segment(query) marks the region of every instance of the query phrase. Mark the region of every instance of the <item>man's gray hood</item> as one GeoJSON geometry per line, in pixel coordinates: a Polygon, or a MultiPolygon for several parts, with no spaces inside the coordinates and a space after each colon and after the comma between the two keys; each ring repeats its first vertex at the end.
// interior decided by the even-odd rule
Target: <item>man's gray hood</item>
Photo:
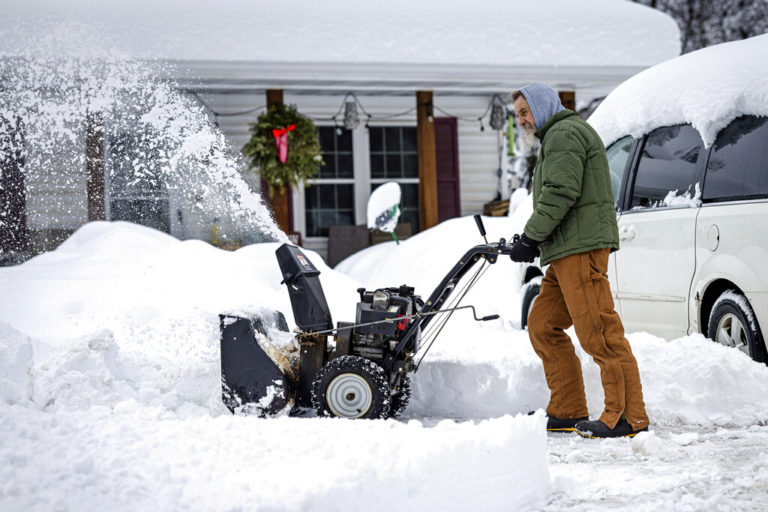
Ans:
{"type": "Polygon", "coordinates": [[[547,85],[542,83],[534,83],[520,89],[520,91],[528,102],[537,130],[541,128],[550,117],[556,113],[565,109],[561,103],[557,92],[547,85]]]}

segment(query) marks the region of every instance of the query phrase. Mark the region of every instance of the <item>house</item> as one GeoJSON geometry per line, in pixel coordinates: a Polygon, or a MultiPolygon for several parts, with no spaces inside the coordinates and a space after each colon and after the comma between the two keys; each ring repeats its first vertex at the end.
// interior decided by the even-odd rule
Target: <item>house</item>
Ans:
{"type": "MultiPolygon", "coordinates": [[[[226,2],[140,1],[106,5],[98,0],[68,2],[35,0],[8,7],[0,24],[0,60],[29,54],[29,47],[59,36],[76,40],[78,44],[53,44],[51,52],[82,52],[87,59],[94,48],[110,47],[127,58],[166,63],[157,74],[158,80],[170,80],[179,91],[202,103],[235,151],[249,139],[248,126],[270,102],[294,104],[316,123],[327,164],[309,186],[272,199],[278,222],[284,230],[299,233],[305,246],[325,255],[330,225],[365,223],[367,197],[373,188],[386,181],[397,181],[403,190],[402,215],[414,232],[451,217],[481,212],[484,204],[509,192],[498,185],[506,133],[489,127],[491,106],[502,103],[510,91],[535,81],[547,82],[560,91],[564,104],[573,108],[605,95],[632,74],[680,54],[679,29],[670,17],[641,5],[613,0],[512,2],[497,0],[470,2],[451,0],[392,1],[375,5],[348,0],[276,2],[236,0],[226,2]],[[356,107],[359,123],[352,129],[342,128],[348,102],[356,107]]],[[[5,207],[16,221],[15,235],[0,237],[8,249],[23,238],[44,240],[34,250],[46,250],[89,219],[131,219],[130,210],[110,209],[112,188],[104,185],[104,168],[113,156],[85,125],[76,152],[89,155],[76,171],[87,176],[89,200],[72,201],[64,222],[57,216],[56,237],[35,235],[50,232],[55,212],[35,210],[36,195],[63,193],[37,185],[31,180],[19,187],[22,165],[5,163],[5,191],[24,190],[26,201],[6,197],[5,207]]],[[[167,205],[155,210],[156,226],[179,237],[208,238],[214,225],[197,231],[182,228],[167,205]]]]}

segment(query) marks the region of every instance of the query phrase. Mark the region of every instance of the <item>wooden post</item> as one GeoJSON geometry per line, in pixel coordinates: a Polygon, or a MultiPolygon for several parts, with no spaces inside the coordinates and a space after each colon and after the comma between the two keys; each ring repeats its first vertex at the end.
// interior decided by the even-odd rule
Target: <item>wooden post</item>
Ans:
{"type": "Polygon", "coordinates": [[[566,109],[569,109],[575,112],[576,110],[575,95],[575,91],[559,91],[559,97],[562,104],[566,109]]]}
{"type": "MultiPolygon", "coordinates": [[[[273,197],[268,197],[268,193],[262,193],[262,197],[268,198],[270,204],[277,224],[280,229],[288,235],[293,230],[292,221],[292,204],[291,197],[292,195],[290,187],[285,187],[282,192],[275,189],[273,197]]],[[[273,105],[277,103],[283,103],[283,89],[268,89],[266,92],[266,104],[268,109],[273,105]]],[[[262,187],[266,187],[266,183],[262,179],[262,187]]]]}
{"type": "Polygon", "coordinates": [[[438,222],[437,179],[436,161],[435,134],[433,115],[433,91],[416,91],[417,111],[417,146],[418,156],[419,190],[420,231],[435,226],[438,222]]]}
{"type": "Polygon", "coordinates": [[[88,221],[106,220],[105,207],[104,158],[104,144],[103,119],[101,113],[88,113],[86,123],[86,154],[88,221]]]}

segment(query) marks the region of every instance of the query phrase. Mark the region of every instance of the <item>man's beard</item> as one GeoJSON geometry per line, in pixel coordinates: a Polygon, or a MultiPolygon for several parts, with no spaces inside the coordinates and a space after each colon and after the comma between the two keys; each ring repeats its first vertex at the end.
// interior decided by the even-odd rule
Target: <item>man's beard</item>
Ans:
{"type": "Polygon", "coordinates": [[[524,149],[527,151],[533,150],[538,141],[535,135],[535,130],[532,128],[528,128],[529,125],[526,123],[522,128],[522,132],[521,143],[524,149]]]}

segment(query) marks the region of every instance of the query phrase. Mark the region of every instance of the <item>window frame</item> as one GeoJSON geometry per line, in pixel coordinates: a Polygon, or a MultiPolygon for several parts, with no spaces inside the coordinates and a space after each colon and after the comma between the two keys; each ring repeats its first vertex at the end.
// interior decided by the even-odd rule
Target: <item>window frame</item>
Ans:
{"type": "MultiPolygon", "coordinates": [[[[359,224],[359,205],[357,200],[358,192],[360,185],[357,173],[357,167],[358,163],[356,159],[357,149],[356,144],[358,144],[360,136],[358,132],[360,127],[351,130],[352,142],[351,148],[352,154],[352,172],[353,176],[350,178],[319,178],[317,177],[307,180],[305,184],[295,188],[293,192],[293,206],[294,230],[299,232],[304,240],[310,241],[319,241],[326,240],[328,237],[320,236],[307,236],[306,209],[306,187],[313,185],[320,185],[324,184],[331,185],[343,184],[347,185],[352,184],[355,196],[353,203],[355,224],[359,224]]],[[[320,122],[315,124],[318,129],[323,128],[338,128],[334,124],[326,122],[320,122]]],[[[346,129],[341,127],[342,130],[346,129]]]]}
{"type": "MultiPolygon", "coordinates": [[[[639,163],[649,135],[655,131],[662,128],[667,128],[680,125],[691,125],[688,123],[679,123],[674,125],[664,125],[655,127],[639,139],[636,139],[634,145],[634,151],[629,161],[630,168],[625,173],[625,177],[620,194],[622,199],[619,211],[622,214],[630,214],[661,210],[666,211],[677,207],[641,208],[631,209],[632,194],[635,185],[639,163]]],[[[696,171],[694,175],[694,183],[699,183],[703,191],[703,181],[706,168],[711,150],[711,146],[708,148],[702,145],[703,153],[699,154],[696,164],[696,171]]]]}
{"type": "Polygon", "coordinates": [[[742,114],[734,119],[717,133],[715,139],[708,149],[704,165],[701,189],[702,191],[702,205],[728,203],[738,203],[751,201],[768,199],[768,193],[717,198],[703,199],[704,192],[708,175],[709,166],[709,162],[713,152],[714,152],[717,139],[721,132],[742,117],[748,116],[759,117],[766,117],[753,114],[742,114]]]}
{"type": "MultiPolygon", "coordinates": [[[[393,181],[400,183],[412,183],[419,184],[419,178],[372,178],[370,160],[370,139],[368,130],[364,123],[352,130],[353,178],[343,178],[309,179],[306,183],[310,185],[317,184],[345,184],[354,183],[354,189],[355,225],[367,224],[367,204],[371,191],[372,184],[377,184],[393,181]]],[[[294,230],[300,233],[307,246],[316,247],[326,242],[328,237],[316,236],[306,237],[306,193],[305,186],[294,187],[293,194],[293,206],[294,230]]],[[[395,127],[409,127],[416,128],[417,124],[415,120],[400,120],[396,122],[368,123],[372,127],[390,128],[395,127]]],[[[316,127],[334,127],[334,123],[322,122],[317,122],[316,127]]]]}
{"type": "MultiPolygon", "coordinates": [[[[622,176],[616,201],[616,211],[621,213],[624,209],[625,197],[628,182],[631,174],[638,149],[642,140],[633,137],[632,140],[632,145],[629,150],[627,159],[622,176]]],[[[623,135],[617,139],[606,148],[606,152],[627,137],[631,137],[630,135],[623,135]]]]}

